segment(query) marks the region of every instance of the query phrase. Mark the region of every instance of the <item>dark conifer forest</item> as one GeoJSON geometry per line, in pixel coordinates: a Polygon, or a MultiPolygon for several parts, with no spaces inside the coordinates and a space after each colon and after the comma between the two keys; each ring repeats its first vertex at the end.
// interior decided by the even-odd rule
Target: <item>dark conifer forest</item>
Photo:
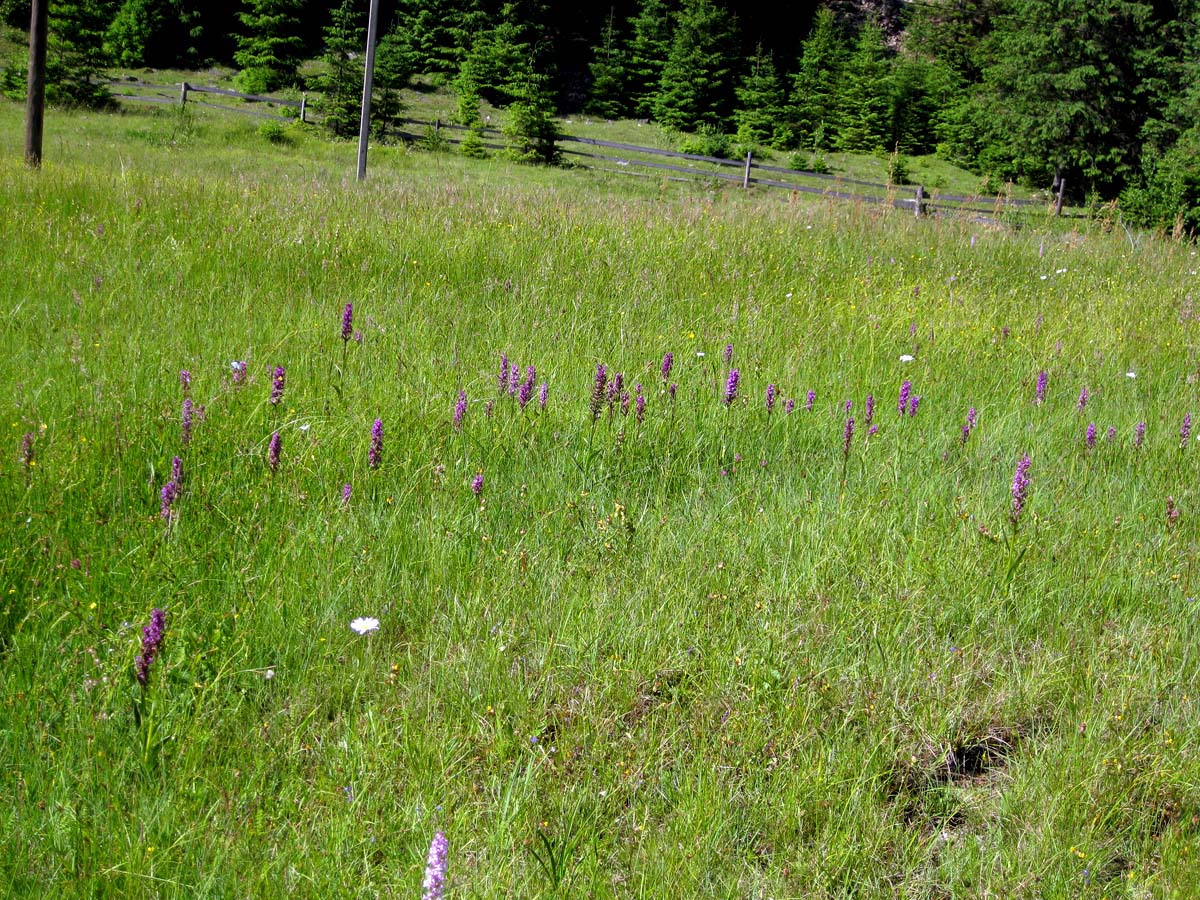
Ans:
{"type": "MultiPolygon", "coordinates": [[[[565,4],[526,0],[380,0],[381,90],[392,95],[416,76],[458,90],[465,125],[482,99],[541,121],[554,113],[644,119],[683,132],[706,134],[781,151],[935,154],[985,176],[1051,189],[1062,178],[1074,202],[1117,202],[1126,221],[1169,231],[1195,233],[1200,227],[1200,0],[830,0],[824,3],[742,3],[713,0],[641,0],[565,4]]],[[[219,63],[239,69],[237,84],[248,93],[300,87],[332,95],[335,133],[351,129],[352,111],[336,107],[340,90],[349,104],[360,70],[368,0],[56,0],[51,3],[50,95],[57,104],[94,105],[105,101],[94,76],[118,67],[192,69],[219,63]],[[321,59],[320,74],[301,73],[305,60],[321,59]]],[[[0,87],[11,97],[23,93],[25,59],[0,60],[0,87]]],[[[0,13],[10,28],[28,28],[29,0],[0,0],[0,13]]]]}

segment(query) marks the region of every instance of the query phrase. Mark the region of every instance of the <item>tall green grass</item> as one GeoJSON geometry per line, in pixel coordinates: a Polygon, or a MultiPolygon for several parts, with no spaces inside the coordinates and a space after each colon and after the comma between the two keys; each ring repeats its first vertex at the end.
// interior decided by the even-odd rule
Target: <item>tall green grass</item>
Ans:
{"type": "Polygon", "coordinates": [[[280,147],[244,124],[158,115],[53,116],[42,172],[19,164],[19,109],[0,104],[0,304],[4,409],[0,549],[0,883],[12,897],[416,896],[433,832],[450,837],[449,896],[1045,897],[1190,896],[1198,877],[1196,451],[1179,426],[1197,403],[1196,251],[1116,232],[996,229],[848,206],[789,204],[776,197],[623,182],[394,150],[373,153],[368,183],[352,184],[353,148],[299,136],[280,147]],[[606,402],[594,420],[589,401],[599,363],[646,396],[644,421],[606,402]],[[549,386],[545,410],[498,391],[501,352],[549,386]],[[155,606],[167,610],[166,639],[144,690],[133,680],[142,627],[155,606]],[[1032,457],[1030,498],[1017,527],[1009,521],[1014,465],[1032,457]],[[204,413],[185,448],[180,432],[182,368],[204,413]],[[171,520],[160,517],[160,492],[177,454],[186,474],[171,520]],[[737,400],[724,403],[726,343],[742,376],[737,400]],[[367,465],[374,419],[385,423],[382,465],[367,465]],[[895,408],[904,379],[923,400],[915,417],[895,408]],[[338,332],[347,301],[364,339],[343,343],[338,332]],[[273,366],[287,368],[282,403],[269,403],[273,366]],[[380,630],[358,636],[347,625],[357,616],[377,616],[380,630]],[[273,431],[283,439],[277,471],[265,459],[273,431]],[[469,397],[461,431],[451,421],[460,389],[469,397]],[[873,436],[862,419],[868,392],[877,400],[873,436]],[[1046,401],[1033,403],[1037,374],[1050,373],[1046,401]],[[971,406],[980,423],[964,444],[960,429],[971,406]],[[233,384],[232,360],[248,362],[247,384],[233,384]],[[857,427],[843,454],[847,399],[857,427]]]}

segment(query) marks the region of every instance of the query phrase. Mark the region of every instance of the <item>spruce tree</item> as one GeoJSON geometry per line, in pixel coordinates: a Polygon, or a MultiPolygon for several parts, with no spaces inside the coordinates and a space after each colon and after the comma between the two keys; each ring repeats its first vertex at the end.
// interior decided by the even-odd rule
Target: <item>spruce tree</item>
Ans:
{"type": "Polygon", "coordinates": [[[652,116],[664,65],[670,52],[674,25],[674,3],[663,0],[642,0],[638,13],[630,22],[631,36],[627,50],[628,66],[626,74],[628,106],[633,115],[647,119],[652,116]]]}
{"type": "Polygon", "coordinates": [[[105,50],[110,60],[118,66],[137,67],[151,64],[150,60],[155,56],[155,47],[159,48],[155,65],[160,64],[163,40],[170,11],[170,0],[126,0],[120,7],[107,29],[105,39],[105,50]]]}
{"type": "Polygon", "coordinates": [[[372,107],[372,129],[381,136],[388,126],[394,123],[405,109],[399,92],[408,84],[414,73],[413,57],[401,31],[391,28],[377,44],[374,75],[374,93],[372,107]]]}
{"type": "Polygon", "coordinates": [[[869,152],[884,149],[891,131],[892,99],[892,87],[888,54],[882,29],[875,23],[867,23],[860,28],[852,53],[847,59],[837,97],[837,131],[835,145],[839,150],[849,152],[869,152]]]}
{"type": "Polygon", "coordinates": [[[323,124],[337,137],[345,138],[358,134],[361,110],[365,32],[358,3],[354,0],[343,0],[341,5],[332,10],[330,21],[324,31],[324,47],[323,62],[326,70],[315,80],[314,86],[322,93],[321,108],[324,115],[323,124]]]}
{"type": "Polygon", "coordinates": [[[600,37],[600,43],[593,50],[593,58],[589,66],[592,79],[592,84],[585,110],[598,117],[609,119],[621,118],[627,111],[627,75],[625,67],[624,49],[620,44],[614,21],[614,13],[611,9],[600,37]]]}
{"type": "Polygon", "coordinates": [[[241,70],[234,79],[238,89],[246,93],[263,93],[296,83],[298,66],[302,60],[303,47],[299,15],[302,8],[302,0],[242,0],[248,9],[239,15],[244,31],[238,38],[238,49],[233,57],[241,70]]]}
{"type": "Polygon", "coordinates": [[[510,153],[517,160],[530,163],[553,164],[559,161],[560,153],[556,143],[559,136],[559,129],[553,117],[554,108],[548,80],[545,76],[529,73],[522,82],[511,86],[514,98],[508,109],[504,132],[510,141],[510,153]]]}
{"type": "Polygon", "coordinates": [[[750,62],[750,68],[737,89],[738,107],[733,116],[737,127],[737,139],[744,143],[762,143],[771,141],[785,147],[791,143],[791,136],[783,121],[784,92],[771,55],[759,44],[750,62]]]}
{"type": "Polygon", "coordinates": [[[812,31],[802,45],[802,52],[797,71],[793,78],[787,117],[802,148],[817,151],[831,149],[836,131],[837,107],[837,91],[844,63],[843,40],[833,15],[828,9],[822,8],[818,13],[812,31]]]}
{"type": "Polygon", "coordinates": [[[46,100],[52,104],[98,108],[111,103],[111,95],[103,85],[96,83],[109,61],[104,49],[104,36],[113,11],[112,5],[96,0],[64,0],[50,5],[48,13],[48,37],[46,71],[46,100]]]}
{"type": "Polygon", "coordinates": [[[476,34],[486,29],[488,18],[477,0],[401,0],[398,6],[398,42],[407,45],[412,60],[413,72],[453,77],[458,72],[476,34]]]}
{"type": "Polygon", "coordinates": [[[710,0],[686,0],[677,20],[670,52],[663,68],[654,105],[654,118],[666,126],[683,130],[696,130],[703,125],[723,130],[732,110],[734,94],[734,27],[728,13],[710,0]]]}

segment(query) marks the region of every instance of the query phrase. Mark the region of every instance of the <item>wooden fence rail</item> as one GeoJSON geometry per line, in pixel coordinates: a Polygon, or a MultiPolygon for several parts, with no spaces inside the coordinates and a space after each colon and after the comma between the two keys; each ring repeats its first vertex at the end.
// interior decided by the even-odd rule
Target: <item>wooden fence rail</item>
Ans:
{"type": "MultiPolygon", "coordinates": [[[[743,187],[758,186],[871,204],[890,204],[897,208],[911,209],[917,217],[930,213],[958,213],[989,217],[1026,209],[1048,208],[1048,204],[1038,200],[982,195],[927,194],[922,185],[900,186],[820,172],[805,171],[760,163],[749,153],[744,160],[735,160],[565,134],[559,136],[559,142],[619,151],[630,155],[617,156],[563,147],[564,155],[613,164],[617,167],[587,166],[604,172],[626,174],[650,174],[633,170],[646,169],[663,173],[676,173],[696,179],[741,183],[743,187]],[[709,169],[637,158],[633,155],[668,158],[716,167],[709,169]],[[784,178],[763,177],[754,173],[770,173],[784,178]],[[848,192],[845,187],[868,189],[848,192]],[[720,171],[728,167],[737,171],[720,171]]],[[[238,92],[233,90],[184,82],[175,85],[130,81],[107,81],[111,88],[135,88],[173,92],[147,95],[113,91],[116,98],[137,102],[188,104],[190,94],[208,94],[298,109],[299,120],[310,121],[306,94],[300,100],[238,92]]],[[[467,132],[470,127],[444,121],[402,118],[396,121],[402,126],[421,126],[453,146],[463,142],[442,132],[467,132]]],[[[231,106],[192,99],[195,105],[264,118],[287,120],[294,117],[276,115],[240,106],[231,106]]],[[[394,128],[388,133],[407,141],[423,140],[425,136],[394,128]]],[[[500,128],[484,127],[476,129],[481,136],[504,137],[500,128]]],[[[484,149],[501,150],[503,145],[485,142],[484,149]]],[[[1060,211],[1056,204],[1055,214],[1080,215],[1070,211],[1060,211]]]]}

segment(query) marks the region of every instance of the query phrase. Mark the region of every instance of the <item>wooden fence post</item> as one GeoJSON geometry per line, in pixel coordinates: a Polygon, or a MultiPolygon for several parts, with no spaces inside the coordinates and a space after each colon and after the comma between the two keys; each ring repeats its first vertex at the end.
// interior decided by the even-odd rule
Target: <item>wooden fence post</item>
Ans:
{"type": "Polygon", "coordinates": [[[752,151],[748,151],[746,155],[743,182],[743,188],[748,189],[750,181],[750,175],[752,159],[752,151]]]}
{"type": "Polygon", "coordinates": [[[189,86],[187,81],[181,82],[180,97],[181,110],[186,105],[189,86]]]}
{"type": "Polygon", "coordinates": [[[31,7],[31,17],[25,123],[25,160],[28,165],[35,168],[40,166],[42,158],[44,127],[44,111],[48,8],[49,0],[33,0],[31,7]]]}
{"type": "Polygon", "coordinates": [[[1064,199],[1065,183],[1065,177],[1060,175],[1058,181],[1058,191],[1056,197],[1054,212],[1055,217],[1060,217],[1064,199]]]}
{"type": "Polygon", "coordinates": [[[306,102],[307,96],[306,92],[302,92],[302,96],[299,109],[299,121],[303,124],[305,123],[306,107],[306,102]]]}
{"type": "Polygon", "coordinates": [[[923,215],[924,190],[922,185],[918,185],[916,189],[915,208],[915,217],[919,219],[923,215]]]}

